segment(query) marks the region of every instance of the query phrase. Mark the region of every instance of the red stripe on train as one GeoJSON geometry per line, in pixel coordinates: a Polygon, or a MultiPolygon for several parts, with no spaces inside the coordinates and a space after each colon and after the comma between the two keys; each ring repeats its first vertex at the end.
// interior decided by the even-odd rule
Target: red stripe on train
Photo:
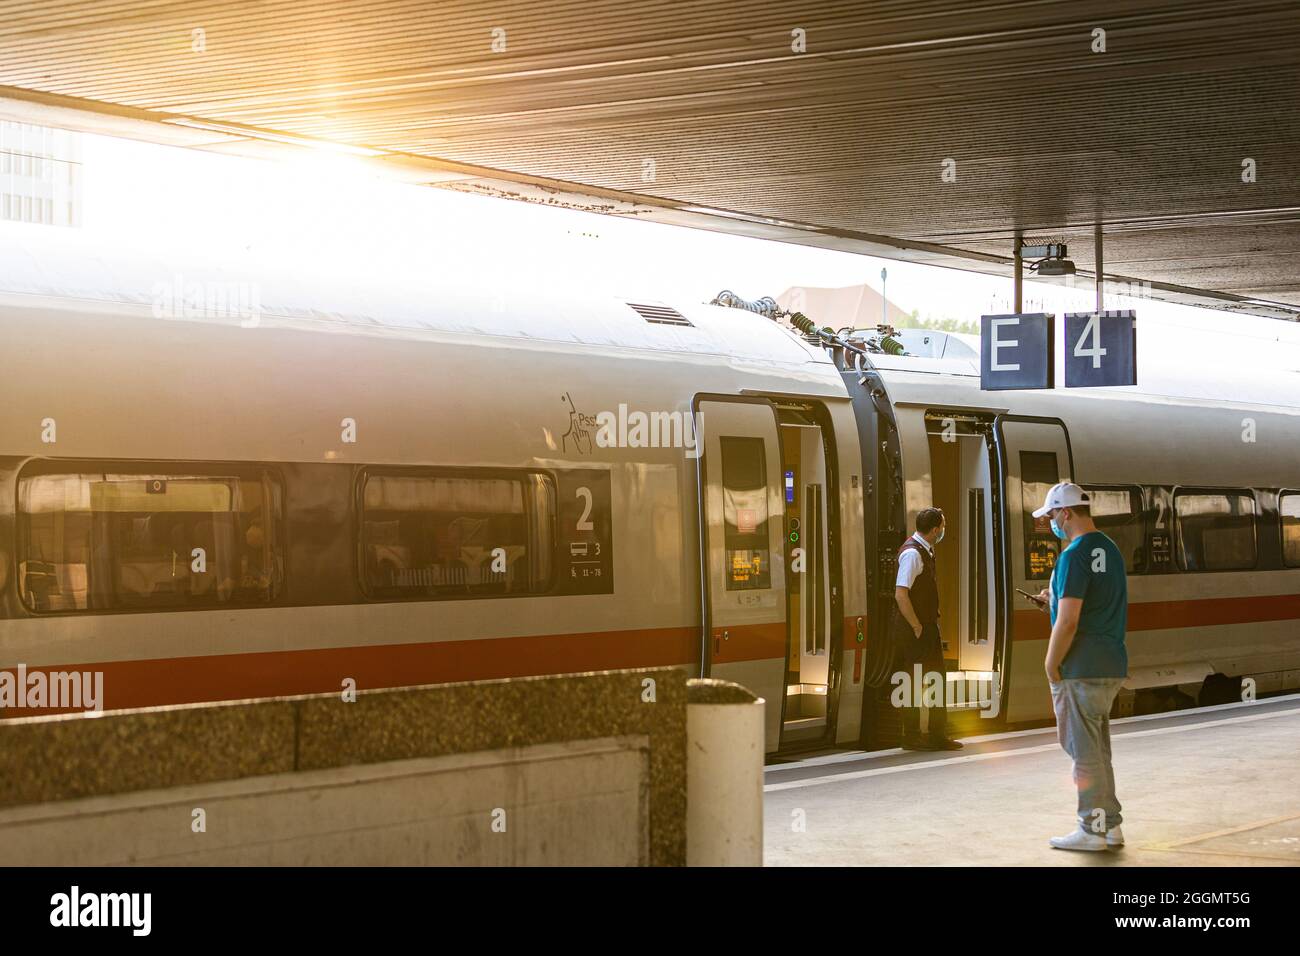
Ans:
{"type": "MultiPolygon", "coordinates": [[[[361,646],[81,664],[58,664],[32,668],[28,671],[103,671],[105,710],[338,691],[344,678],[354,678],[359,689],[381,688],[623,668],[689,665],[698,662],[700,633],[696,626],[423,643],[361,646]]],[[[1186,602],[1146,602],[1130,606],[1129,631],[1209,626],[1300,619],[1300,594],[1259,597],[1217,598],[1186,602]]],[[[721,643],[716,664],[785,658],[785,627],[784,623],[728,627],[730,639],[721,643]]],[[[1015,640],[1045,640],[1051,635],[1047,615],[1033,609],[1014,612],[1015,640]]],[[[4,717],[59,713],[59,709],[5,709],[4,717]]]]}
{"type": "MultiPolygon", "coordinates": [[[[1300,595],[1270,595],[1261,596],[1136,603],[1130,605],[1128,615],[1128,632],[1138,631],[1217,626],[1300,619],[1300,595]]],[[[1050,636],[1050,623],[1048,615],[1036,610],[1017,610],[1014,614],[1014,639],[1018,641],[1029,640],[1047,640],[1050,636]]]]}
{"type": "MultiPolygon", "coordinates": [[[[27,671],[102,671],[104,675],[104,710],[339,691],[345,678],[354,679],[358,690],[636,667],[674,666],[699,661],[699,628],[686,627],[406,644],[375,645],[114,662],[29,667],[27,671]]],[[[55,709],[4,710],[5,717],[58,713],[55,709]]]]}
{"type": "MultiPolygon", "coordinates": [[[[339,691],[345,677],[354,679],[358,689],[381,688],[627,668],[690,665],[700,661],[700,628],[688,627],[593,632],[408,644],[375,645],[146,660],[47,665],[28,668],[28,674],[40,671],[101,671],[104,675],[104,710],[339,691]]],[[[785,658],[785,623],[727,627],[728,639],[720,642],[715,664],[785,658]]],[[[67,708],[5,708],[4,718],[67,712],[67,708]]]]}

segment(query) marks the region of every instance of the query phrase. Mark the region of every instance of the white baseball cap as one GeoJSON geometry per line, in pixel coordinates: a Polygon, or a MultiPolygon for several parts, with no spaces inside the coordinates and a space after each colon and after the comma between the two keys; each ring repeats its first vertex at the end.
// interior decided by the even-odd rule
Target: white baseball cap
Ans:
{"type": "Polygon", "coordinates": [[[1053,510],[1091,504],[1087,493],[1078,485],[1067,481],[1053,485],[1048,491],[1043,506],[1033,512],[1033,517],[1038,518],[1043,517],[1053,510]]]}

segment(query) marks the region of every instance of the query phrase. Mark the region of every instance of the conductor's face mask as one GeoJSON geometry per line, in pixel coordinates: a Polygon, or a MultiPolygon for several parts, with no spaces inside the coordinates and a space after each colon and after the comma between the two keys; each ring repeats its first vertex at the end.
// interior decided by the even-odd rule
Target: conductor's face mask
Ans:
{"type": "Polygon", "coordinates": [[[1067,536],[1064,530],[1058,524],[1054,515],[1050,520],[1051,530],[1058,539],[1066,540],[1067,536]]]}

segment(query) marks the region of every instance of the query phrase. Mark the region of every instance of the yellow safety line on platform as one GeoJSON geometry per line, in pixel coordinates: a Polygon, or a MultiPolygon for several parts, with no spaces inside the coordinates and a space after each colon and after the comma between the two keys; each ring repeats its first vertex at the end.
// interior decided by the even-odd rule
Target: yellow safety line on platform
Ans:
{"type": "Polygon", "coordinates": [[[1152,844],[1142,848],[1156,850],[1170,850],[1190,844],[1268,826],[1293,820],[1300,819],[1300,813],[1296,813],[1215,831],[1174,841],[1168,841],[1152,844]]]}

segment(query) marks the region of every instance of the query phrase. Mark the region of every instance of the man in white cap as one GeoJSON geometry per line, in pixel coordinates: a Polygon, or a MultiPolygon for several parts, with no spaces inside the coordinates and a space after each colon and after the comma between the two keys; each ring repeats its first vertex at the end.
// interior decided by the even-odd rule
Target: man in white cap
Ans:
{"type": "Polygon", "coordinates": [[[1035,518],[1050,516],[1053,533],[1067,543],[1054,564],[1050,588],[1040,593],[1039,599],[1050,606],[1052,628],[1045,664],[1051,690],[1061,746],[1074,760],[1074,778],[1078,791],[1078,828],[1066,836],[1051,838],[1050,845],[1059,849],[1097,851],[1123,846],[1121,808],[1115,792],[1108,716],[1128,670],[1125,640],[1127,613],[1127,584],[1123,555],[1113,541],[1093,524],[1088,495],[1079,485],[1064,481],[1050,488],[1042,507],[1032,512],[1035,518]]]}

